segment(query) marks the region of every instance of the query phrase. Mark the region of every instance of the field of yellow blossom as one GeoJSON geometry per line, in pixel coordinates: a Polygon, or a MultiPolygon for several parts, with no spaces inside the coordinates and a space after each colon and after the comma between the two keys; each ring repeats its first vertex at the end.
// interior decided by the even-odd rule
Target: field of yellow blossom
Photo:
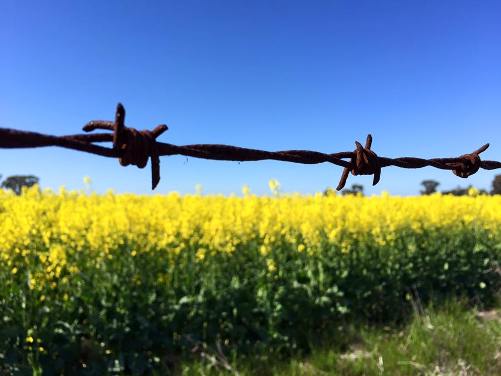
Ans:
{"type": "Polygon", "coordinates": [[[87,374],[98,374],[113,367],[139,372],[166,367],[172,357],[200,343],[219,343],[226,349],[247,353],[264,350],[281,354],[305,351],[319,335],[334,335],[339,323],[348,321],[393,322],[405,319],[413,299],[440,301],[459,296],[479,305],[490,305],[501,287],[499,268],[501,252],[501,196],[472,195],[461,197],[436,195],[416,197],[377,196],[367,197],[329,195],[257,197],[244,190],[244,197],[235,197],[169,194],[149,196],[110,193],[102,195],[64,191],[41,191],[35,187],[18,196],[0,189],[0,372],[33,367],[52,373],[77,374],[84,363],[87,374]]]}

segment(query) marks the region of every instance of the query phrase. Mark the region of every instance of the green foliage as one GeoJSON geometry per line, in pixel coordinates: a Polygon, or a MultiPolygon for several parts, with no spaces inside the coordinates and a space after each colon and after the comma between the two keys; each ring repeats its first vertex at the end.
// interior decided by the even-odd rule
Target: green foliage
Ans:
{"type": "MultiPolygon", "coordinates": [[[[487,321],[480,319],[474,310],[470,310],[456,302],[449,302],[439,309],[430,308],[414,316],[412,320],[403,327],[369,327],[363,326],[346,328],[342,338],[346,340],[346,347],[340,347],[338,343],[326,343],[315,349],[307,357],[295,357],[290,360],[278,361],[272,358],[254,357],[245,360],[239,359],[227,365],[220,356],[206,357],[199,361],[186,362],[182,367],[182,375],[219,375],[222,369],[228,369],[241,375],[299,375],[303,376],[324,375],[437,375],[463,375],[492,376],[501,374],[501,362],[499,358],[499,344],[501,340],[501,312],[498,311],[497,319],[487,321]]],[[[213,349],[210,354],[218,355],[213,349]]]]}
{"type": "Polygon", "coordinates": [[[494,302],[501,283],[497,270],[500,259],[500,244],[494,244],[486,233],[466,228],[462,231],[436,231],[432,233],[402,233],[400,246],[392,248],[362,242],[354,252],[345,253],[334,247],[323,247],[310,254],[278,245],[267,255],[274,265],[272,269],[259,252],[257,243],[241,244],[234,253],[217,252],[208,254],[201,260],[196,258],[196,249],[177,254],[167,249],[134,253],[135,244],[126,244],[112,253],[113,257],[97,260],[85,252],[72,253],[67,265],[78,265],[78,273],[63,269],[55,284],[30,290],[29,277],[44,269],[38,257],[43,247],[42,243],[29,243],[24,256],[17,259],[16,273],[4,265],[0,267],[0,369],[2,374],[21,374],[40,369],[45,374],[101,375],[108,373],[145,374],[154,370],[164,374],[176,366],[181,355],[190,353],[195,348],[220,348],[228,357],[262,354],[275,358],[309,354],[321,341],[344,337],[339,328],[348,323],[366,322],[376,324],[401,323],[412,314],[412,299],[419,296],[423,303],[434,301],[438,304],[452,297],[463,297],[471,303],[488,306],[494,302]]]}

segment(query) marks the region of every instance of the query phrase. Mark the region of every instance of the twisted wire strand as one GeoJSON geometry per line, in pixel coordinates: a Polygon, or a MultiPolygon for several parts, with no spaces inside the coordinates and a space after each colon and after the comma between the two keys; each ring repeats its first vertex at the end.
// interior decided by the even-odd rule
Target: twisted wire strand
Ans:
{"type": "Polygon", "coordinates": [[[337,190],[341,190],[345,185],[350,172],[354,175],[374,175],[373,186],[379,182],[382,168],[392,166],[409,169],[422,168],[427,166],[451,171],[459,177],[467,178],[481,169],[492,170],[501,168],[501,161],[482,161],[479,155],[488,148],[489,143],[470,153],[454,158],[438,158],[426,159],[411,157],[390,158],[378,156],[371,148],[373,137],[369,134],[363,147],[357,140],[355,144],[356,148],[353,152],[341,152],[328,154],[315,151],[303,150],[268,151],[227,145],[211,144],[175,145],[156,141],[158,137],[169,128],[165,125],[160,125],[152,130],[138,130],[125,126],[125,108],[119,103],[116,110],[115,121],[94,120],[86,124],[82,129],[86,132],[97,130],[107,130],[113,133],[78,134],[61,136],[48,135],[39,133],[5,128],[0,128],[0,148],[30,148],[56,146],[111,158],[118,158],[121,166],[134,165],[143,169],[150,158],[152,171],[152,190],[156,187],[160,180],[160,156],[180,155],[210,160],[247,161],[274,160],[305,164],[315,164],[327,162],[344,167],[337,190]],[[113,149],[94,144],[101,142],[113,142],[113,149]]]}

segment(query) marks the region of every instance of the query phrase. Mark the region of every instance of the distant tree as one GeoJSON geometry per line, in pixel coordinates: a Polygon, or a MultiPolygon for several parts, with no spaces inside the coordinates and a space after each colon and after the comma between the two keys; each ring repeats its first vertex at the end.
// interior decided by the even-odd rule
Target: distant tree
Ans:
{"type": "Polygon", "coordinates": [[[421,182],[421,185],[423,185],[424,189],[419,192],[423,195],[429,195],[436,192],[437,187],[441,184],[440,183],[434,180],[425,180],[421,182]]]}
{"type": "Polygon", "coordinates": [[[346,189],[341,192],[343,196],[344,195],[355,195],[359,194],[363,195],[363,191],[364,189],[363,185],[357,184],[352,184],[351,189],[346,189]]]}
{"type": "Polygon", "coordinates": [[[14,191],[17,195],[21,195],[22,187],[30,187],[34,185],[39,183],[39,178],[35,176],[31,175],[16,175],[7,177],[1,184],[1,188],[10,189],[14,191]]]}
{"type": "Polygon", "coordinates": [[[497,194],[501,194],[501,175],[496,175],[492,183],[492,189],[490,193],[493,195],[497,194]]]}
{"type": "Polygon", "coordinates": [[[471,185],[465,188],[459,186],[454,189],[447,191],[442,191],[442,194],[447,195],[461,196],[466,195],[468,194],[468,190],[473,187],[471,185]]]}

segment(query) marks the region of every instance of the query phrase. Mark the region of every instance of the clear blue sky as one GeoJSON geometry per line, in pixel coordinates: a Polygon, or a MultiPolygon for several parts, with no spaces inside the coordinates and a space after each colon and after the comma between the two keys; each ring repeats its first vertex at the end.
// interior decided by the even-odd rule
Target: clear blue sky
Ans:
{"type": "MultiPolygon", "coordinates": [[[[303,148],[328,152],[353,150],[355,139],[363,142],[370,131],[374,136],[373,149],[382,156],[454,157],[473,150],[488,141],[492,145],[483,158],[501,160],[501,5],[499,1],[154,1],[32,1],[2,0],[0,7],[0,126],[60,135],[79,133],[81,126],[91,119],[112,119],[117,101],[123,102],[127,110],[127,125],[142,129],[164,122],[171,128],[159,140],[176,144],[199,143],[223,143],[274,150],[303,148]]],[[[155,192],[192,192],[198,182],[206,193],[239,193],[243,184],[248,184],[254,193],[268,193],[267,180],[277,178],[285,192],[313,193],[337,184],[342,168],[327,164],[308,166],[269,161],[244,163],[209,161],[180,157],[161,158],[162,181],[155,192]]],[[[100,193],[111,187],[118,192],[150,193],[150,170],[119,166],[118,161],[56,148],[22,150],[0,150],[0,175],[29,174],[39,175],[43,187],[81,189],[83,176],[91,176],[94,189],[100,193]]],[[[417,194],[423,179],[440,180],[442,190],[470,184],[487,189],[498,171],[481,171],[466,180],[447,172],[428,168],[417,170],[384,168],[380,184],[372,188],[372,177],[350,177],[348,184],[362,183],[368,193],[417,194]]]]}

